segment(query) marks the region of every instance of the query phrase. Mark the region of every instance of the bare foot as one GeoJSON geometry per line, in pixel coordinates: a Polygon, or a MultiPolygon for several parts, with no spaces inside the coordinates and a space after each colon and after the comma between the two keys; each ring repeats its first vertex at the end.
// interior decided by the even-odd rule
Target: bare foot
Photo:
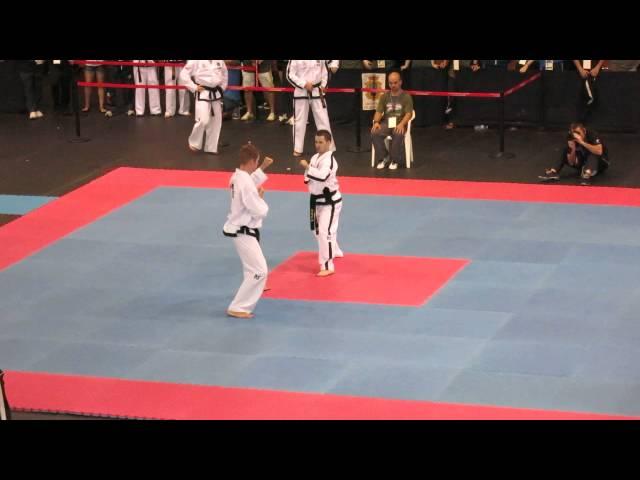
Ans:
{"type": "Polygon", "coordinates": [[[332,270],[320,270],[322,271],[318,272],[316,276],[320,277],[324,277],[332,275],[336,272],[332,270]]]}
{"type": "Polygon", "coordinates": [[[237,318],[249,319],[254,317],[255,316],[251,313],[235,311],[228,310],[226,313],[227,313],[227,315],[232,317],[237,318]]]}

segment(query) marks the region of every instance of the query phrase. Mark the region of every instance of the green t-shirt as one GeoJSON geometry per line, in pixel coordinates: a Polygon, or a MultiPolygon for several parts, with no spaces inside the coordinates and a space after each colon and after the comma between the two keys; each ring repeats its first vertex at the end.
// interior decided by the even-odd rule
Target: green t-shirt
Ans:
{"type": "Polygon", "coordinates": [[[384,113],[384,119],[387,119],[391,117],[397,117],[397,122],[401,121],[405,114],[413,112],[413,101],[411,95],[405,92],[401,92],[398,96],[392,96],[390,92],[385,92],[378,101],[376,111],[380,113],[384,113]]]}

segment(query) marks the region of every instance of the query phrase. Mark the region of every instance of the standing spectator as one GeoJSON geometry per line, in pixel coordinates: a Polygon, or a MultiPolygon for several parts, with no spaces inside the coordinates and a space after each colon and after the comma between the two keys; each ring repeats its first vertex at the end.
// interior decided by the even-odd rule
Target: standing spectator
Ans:
{"type": "Polygon", "coordinates": [[[525,73],[533,66],[534,69],[537,68],[542,71],[550,71],[552,70],[563,71],[564,67],[564,60],[519,60],[518,65],[518,69],[519,73],[525,73]]]}
{"type": "Polygon", "coordinates": [[[45,60],[17,60],[18,73],[23,84],[26,101],[26,106],[29,113],[29,119],[33,119],[40,118],[44,116],[41,110],[42,86],[45,64],[45,60]]]}
{"type": "MultiPolygon", "coordinates": [[[[167,89],[165,92],[165,118],[170,118],[176,115],[176,89],[167,89]]],[[[175,86],[178,82],[182,68],[179,66],[164,66],[164,84],[168,86],[175,86]]],[[[189,116],[190,100],[190,94],[188,90],[182,89],[178,91],[179,105],[178,114],[184,116],[189,116]]],[[[186,60],[165,60],[162,62],[180,63],[184,63],[186,60]]]]}
{"type": "Polygon", "coordinates": [[[204,152],[218,156],[218,145],[222,122],[222,107],[223,93],[228,84],[228,70],[223,60],[188,60],[181,73],[180,82],[195,94],[195,124],[188,140],[189,148],[193,151],[201,151],[204,140],[204,152]]]}
{"type": "Polygon", "coordinates": [[[633,72],[637,71],[638,67],[640,64],[640,60],[608,60],[607,65],[608,69],[613,72],[633,72]]]}
{"type": "MultiPolygon", "coordinates": [[[[104,66],[98,63],[86,63],[83,69],[85,82],[94,82],[103,83],[105,80],[105,71],[104,66]]],[[[81,112],[89,112],[90,110],[91,92],[94,87],[84,87],[84,106],[81,112]]],[[[102,87],[98,87],[99,111],[104,114],[107,114],[107,110],[105,107],[105,89],[102,87]]],[[[102,60],[97,60],[98,62],[102,62],[102,60]]],[[[88,62],[92,62],[89,59],[88,62]]]]}
{"type": "Polygon", "coordinates": [[[509,68],[515,64],[509,60],[481,60],[480,63],[482,69],[501,69],[505,70],[509,68]]]}
{"type": "MultiPolygon", "coordinates": [[[[239,112],[242,103],[242,99],[240,91],[236,90],[226,89],[223,94],[223,118],[227,119],[230,117],[234,119],[241,119],[239,112]]],[[[241,86],[241,71],[235,68],[228,68],[231,67],[236,67],[240,65],[240,60],[225,60],[225,63],[228,69],[228,86],[241,86]]]]}
{"type": "Polygon", "coordinates": [[[403,86],[405,89],[409,88],[411,65],[413,60],[385,60],[385,71],[387,74],[395,71],[400,73],[403,82],[403,86]]]}
{"type": "MultiPolygon", "coordinates": [[[[135,89],[127,88],[118,88],[113,90],[112,95],[112,99],[115,109],[118,114],[125,113],[129,116],[135,115],[134,105],[135,89]]],[[[133,67],[129,65],[114,65],[110,66],[106,66],[107,83],[134,84],[133,77],[133,67]]],[[[121,62],[129,62],[132,60],[117,60],[121,62]]]]}
{"type": "MultiPolygon", "coordinates": [[[[272,72],[272,60],[243,60],[242,64],[246,67],[253,67],[257,65],[259,83],[261,87],[273,88],[274,84],[272,72]]],[[[255,117],[255,97],[253,91],[245,90],[244,94],[247,110],[241,119],[244,121],[253,120],[255,117]]],[[[270,113],[266,120],[271,121],[276,120],[275,97],[273,92],[264,92],[264,96],[269,104],[270,109],[270,113]]],[[[243,87],[252,87],[256,86],[255,81],[255,72],[247,71],[242,70],[242,83],[243,87]]]]}
{"type": "Polygon", "coordinates": [[[579,117],[584,124],[590,117],[597,107],[599,99],[597,84],[597,78],[604,64],[605,60],[572,60],[578,73],[582,80],[582,85],[578,107],[579,107],[579,117]]]}
{"type": "Polygon", "coordinates": [[[49,60],[49,80],[54,106],[54,111],[61,112],[70,113],[70,98],[72,75],[72,68],[68,60],[49,60]]]}
{"type": "MultiPolygon", "coordinates": [[[[278,106],[278,111],[282,113],[278,118],[279,122],[284,125],[286,123],[293,125],[293,94],[290,92],[281,92],[278,97],[279,101],[278,106]]],[[[276,62],[278,85],[280,87],[290,87],[286,80],[286,71],[288,63],[288,60],[277,60],[276,62]]]]}
{"type": "MultiPolygon", "coordinates": [[[[446,68],[447,74],[447,91],[452,92],[457,91],[457,75],[462,68],[468,68],[475,72],[480,71],[480,62],[477,60],[450,60],[446,68]]],[[[454,120],[456,105],[456,97],[448,96],[444,112],[445,124],[445,129],[449,130],[455,128],[455,124],[454,120]]]]}
{"type": "MultiPolygon", "coordinates": [[[[157,85],[159,84],[156,66],[145,66],[141,67],[135,66],[133,69],[134,81],[136,85],[157,85]]],[[[148,89],[150,114],[155,115],[162,115],[159,90],[155,88],[148,89]]],[[[144,116],[146,107],[146,88],[136,88],[135,97],[135,106],[136,116],[144,116]]],[[[155,60],[132,60],[137,63],[153,63],[155,60]]]]}
{"type": "MultiPolygon", "coordinates": [[[[294,94],[294,113],[295,117],[293,129],[293,139],[294,147],[293,156],[298,157],[303,153],[306,128],[310,108],[313,114],[317,129],[331,131],[326,102],[324,96],[324,91],[327,85],[328,77],[327,66],[324,60],[290,60],[287,69],[287,79],[295,87],[294,94]]],[[[332,151],[336,151],[335,140],[332,144],[332,151]]]]}

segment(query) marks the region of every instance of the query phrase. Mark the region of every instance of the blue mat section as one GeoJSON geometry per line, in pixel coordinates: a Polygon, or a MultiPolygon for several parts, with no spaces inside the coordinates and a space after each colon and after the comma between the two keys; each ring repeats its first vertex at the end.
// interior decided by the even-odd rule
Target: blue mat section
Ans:
{"type": "Polygon", "coordinates": [[[17,215],[23,215],[57,198],[58,197],[42,196],[8,195],[0,195],[0,214],[17,215]]]}
{"type": "MultiPolygon", "coordinates": [[[[247,323],[223,315],[241,280],[240,262],[230,241],[220,234],[228,208],[227,190],[161,187],[0,273],[0,364],[2,368],[188,383],[578,411],[640,415],[640,329],[636,314],[640,309],[640,209],[635,208],[375,196],[346,196],[338,238],[344,252],[432,257],[469,258],[472,262],[421,308],[262,299],[255,319],[247,323]]],[[[308,200],[303,193],[267,192],[271,210],[262,233],[262,246],[271,268],[299,251],[317,248],[308,227],[308,200]]]]}

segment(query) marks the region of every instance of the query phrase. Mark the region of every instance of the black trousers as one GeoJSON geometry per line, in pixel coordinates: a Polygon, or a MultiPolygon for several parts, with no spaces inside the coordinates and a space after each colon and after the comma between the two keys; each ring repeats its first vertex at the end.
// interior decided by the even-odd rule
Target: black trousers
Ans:
{"type": "Polygon", "coordinates": [[[54,110],[59,111],[68,110],[70,106],[71,94],[71,84],[73,76],[72,67],[67,61],[63,60],[61,64],[51,64],[49,68],[49,72],[48,76],[53,100],[54,110]]]}
{"type": "Polygon", "coordinates": [[[608,154],[606,151],[600,156],[592,154],[584,149],[580,149],[576,151],[576,156],[577,162],[575,165],[571,165],[567,160],[567,156],[570,148],[566,147],[562,153],[559,164],[555,167],[554,167],[558,173],[565,166],[580,170],[584,169],[588,169],[593,172],[602,173],[610,166],[610,162],[608,154]]]}
{"type": "MultiPolygon", "coordinates": [[[[106,83],[112,83],[133,84],[133,66],[106,66],[105,79],[106,83]]],[[[115,89],[110,89],[116,110],[120,112],[134,109],[134,103],[135,89],[123,88],[113,88],[115,89]]]]}
{"type": "Polygon", "coordinates": [[[19,75],[23,85],[26,102],[26,107],[29,112],[34,112],[40,110],[42,97],[43,73],[43,69],[37,68],[30,72],[20,72],[19,75]]]}

